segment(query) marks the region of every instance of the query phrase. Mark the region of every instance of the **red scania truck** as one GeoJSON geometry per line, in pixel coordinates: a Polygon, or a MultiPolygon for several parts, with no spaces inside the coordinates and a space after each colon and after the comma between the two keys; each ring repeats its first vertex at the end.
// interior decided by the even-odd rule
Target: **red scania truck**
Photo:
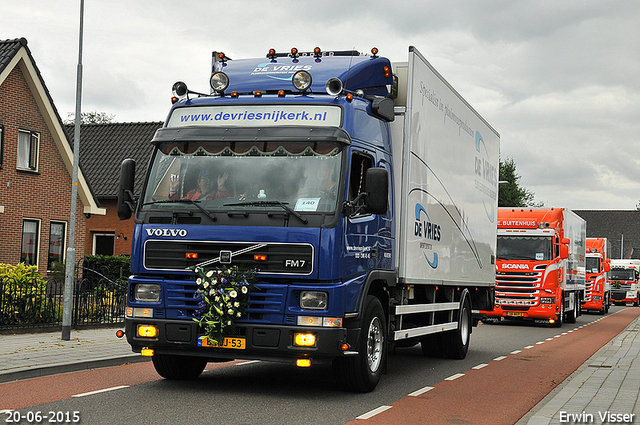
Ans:
{"type": "Polygon", "coordinates": [[[547,323],[560,327],[564,320],[573,324],[580,313],[585,291],[585,258],[586,224],[583,219],[568,209],[562,208],[539,209],[499,208],[497,227],[497,252],[495,302],[494,310],[481,312],[486,315],[485,321],[498,321],[502,318],[511,319],[531,319],[538,323],[547,323]]]}
{"type": "Polygon", "coordinates": [[[606,238],[586,238],[586,269],[585,273],[586,283],[586,289],[585,298],[582,305],[582,310],[596,311],[601,314],[605,315],[609,311],[611,296],[611,285],[606,276],[610,270],[610,265],[609,246],[606,238]]]}

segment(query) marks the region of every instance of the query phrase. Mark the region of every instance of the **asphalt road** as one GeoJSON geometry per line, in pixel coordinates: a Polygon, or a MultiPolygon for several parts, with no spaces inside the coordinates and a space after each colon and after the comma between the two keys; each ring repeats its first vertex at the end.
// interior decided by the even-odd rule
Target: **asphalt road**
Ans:
{"type": "MultiPolygon", "coordinates": [[[[345,424],[377,408],[406,399],[409,394],[490,363],[517,350],[522,350],[602,317],[597,315],[582,315],[576,324],[564,324],[561,329],[538,325],[507,322],[491,325],[482,324],[473,330],[470,350],[465,360],[432,359],[423,357],[419,346],[399,349],[389,357],[388,370],[374,392],[366,394],[347,393],[337,388],[330,367],[300,369],[284,364],[240,361],[222,364],[211,364],[198,380],[186,382],[167,381],[158,377],[149,362],[28,380],[0,385],[0,396],[4,399],[2,404],[18,410],[24,415],[41,411],[47,424],[48,415],[73,419],[73,413],[78,412],[81,424],[128,423],[162,424],[166,423],[249,424],[299,424],[310,425],[345,424]]],[[[515,387],[525,396],[531,385],[550,386],[549,382],[527,382],[522,377],[508,376],[509,381],[521,380],[524,385],[515,387]]],[[[478,401],[482,388],[475,388],[476,394],[459,394],[460,400],[438,400],[444,407],[449,403],[459,403],[467,398],[478,401]]],[[[580,344],[578,340],[571,349],[580,352],[580,344]]],[[[610,314],[622,308],[613,307],[610,314]]],[[[7,413],[1,418],[7,422],[7,413]]],[[[19,423],[36,423],[25,420],[19,423]]]]}

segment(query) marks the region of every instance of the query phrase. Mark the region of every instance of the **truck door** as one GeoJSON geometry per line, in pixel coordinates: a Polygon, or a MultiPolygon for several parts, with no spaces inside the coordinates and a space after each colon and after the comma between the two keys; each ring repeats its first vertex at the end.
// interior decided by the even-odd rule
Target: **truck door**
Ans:
{"type": "MultiPolygon", "coordinates": [[[[371,214],[362,208],[366,200],[360,199],[347,213],[345,227],[346,254],[344,264],[346,275],[365,273],[370,270],[379,268],[392,269],[392,249],[391,218],[389,212],[384,215],[371,214]]],[[[390,173],[388,161],[375,161],[375,152],[370,152],[359,150],[352,150],[350,157],[350,162],[348,170],[348,201],[353,202],[365,189],[364,183],[366,171],[373,166],[385,167],[390,173]]]]}

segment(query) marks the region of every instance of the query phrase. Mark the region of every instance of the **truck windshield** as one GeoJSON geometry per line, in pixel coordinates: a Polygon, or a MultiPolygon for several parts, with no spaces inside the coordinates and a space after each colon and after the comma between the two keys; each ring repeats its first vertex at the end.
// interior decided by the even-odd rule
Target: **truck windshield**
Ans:
{"type": "Polygon", "coordinates": [[[497,258],[505,260],[524,260],[543,261],[552,259],[552,237],[513,236],[497,236],[497,258]]]}
{"type": "Polygon", "coordinates": [[[635,274],[635,270],[631,269],[611,269],[609,276],[609,280],[632,281],[636,280],[635,274]]]}
{"type": "Polygon", "coordinates": [[[184,208],[212,211],[219,210],[253,209],[282,210],[283,206],[299,213],[330,213],[336,210],[339,193],[338,186],[342,156],[341,144],[335,142],[182,142],[158,144],[149,172],[149,178],[145,189],[142,208],[155,210],[184,208]]]}
{"type": "Polygon", "coordinates": [[[586,273],[599,273],[600,271],[600,257],[586,257],[586,273]]]}

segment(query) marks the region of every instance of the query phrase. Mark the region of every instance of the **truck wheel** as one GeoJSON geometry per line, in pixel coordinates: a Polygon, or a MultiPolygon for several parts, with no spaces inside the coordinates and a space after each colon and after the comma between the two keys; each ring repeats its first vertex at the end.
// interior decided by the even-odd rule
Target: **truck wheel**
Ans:
{"type": "Polygon", "coordinates": [[[206,358],[196,357],[159,354],[154,354],[152,360],[154,367],[159,375],[167,379],[176,380],[188,380],[195,379],[200,376],[207,364],[206,358]]]}
{"type": "Polygon", "coordinates": [[[458,327],[456,330],[447,332],[442,334],[442,338],[444,353],[446,357],[454,359],[465,359],[469,346],[471,330],[471,319],[472,315],[471,304],[466,289],[463,293],[458,314],[458,327]]]}
{"type": "Polygon", "coordinates": [[[357,349],[359,355],[353,356],[336,358],[333,363],[334,370],[338,378],[347,390],[360,392],[370,392],[375,388],[381,377],[385,360],[386,340],[386,323],[383,309],[381,303],[376,297],[369,295],[366,300],[362,323],[362,327],[357,349]]]}

